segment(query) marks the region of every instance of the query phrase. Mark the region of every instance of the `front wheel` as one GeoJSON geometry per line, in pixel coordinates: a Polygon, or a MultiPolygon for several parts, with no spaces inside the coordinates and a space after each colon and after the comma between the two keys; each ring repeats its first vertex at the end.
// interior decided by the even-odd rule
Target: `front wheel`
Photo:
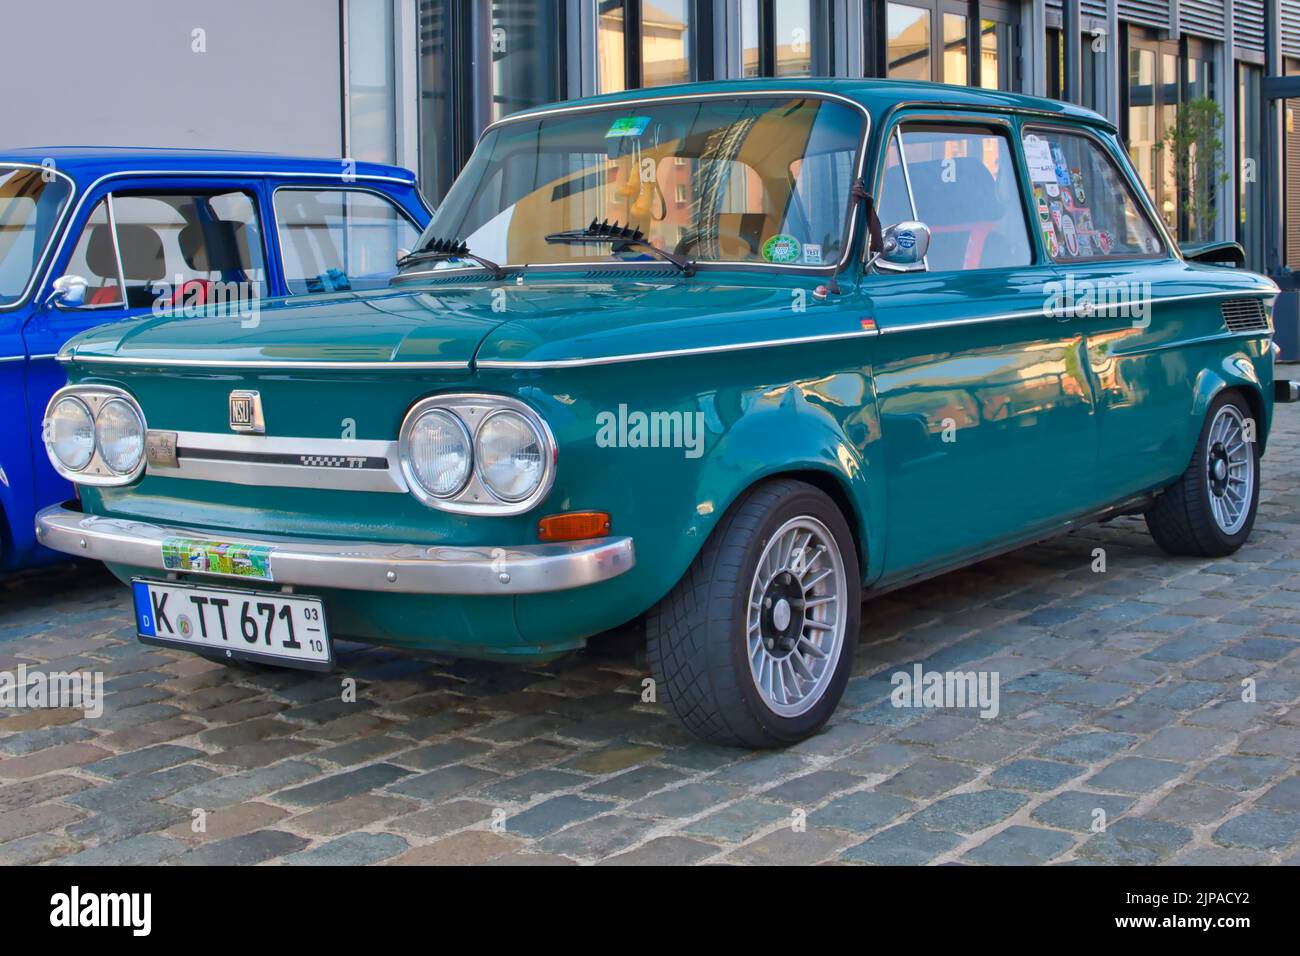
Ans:
{"type": "Polygon", "coordinates": [[[728,510],[681,582],[647,616],[647,652],[653,675],[669,706],[690,731],[711,742],[752,747],[783,746],[808,738],[822,727],[838,704],[848,679],[858,635],[861,593],[859,568],[853,534],[836,504],[818,488],[800,481],[779,478],[752,488],[728,510]]]}
{"type": "Polygon", "coordinates": [[[1259,448],[1254,417],[1244,398],[1236,392],[1224,392],[1212,401],[1190,465],[1178,481],[1163,492],[1144,516],[1155,542],[1169,554],[1214,557],[1235,553],[1248,538],[1255,520],[1259,493],[1259,448]]]}

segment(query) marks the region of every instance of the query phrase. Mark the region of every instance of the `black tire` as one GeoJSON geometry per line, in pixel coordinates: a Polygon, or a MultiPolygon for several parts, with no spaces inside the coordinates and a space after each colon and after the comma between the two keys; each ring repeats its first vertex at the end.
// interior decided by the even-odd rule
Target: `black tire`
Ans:
{"type": "MultiPolygon", "coordinates": [[[[647,656],[659,693],[687,729],[708,742],[749,747],[775,747],[789,745],[812,736],[825,724],[844,693],[858,640],[861,600],[859,564],[853,534],[836,504],[818,488],[799,480],[774,479],[753,487],[728,510],[681,581],[646,617],[647,656]],[[829,532],[843,570],[844,592],[834,606],[844,628],[833,665],[829,653],[808,697],[819,694],[806,712],[791,717],[775,712],[764,699],[751,672],[748,645],[750,597],[758,564],[774,534],[791,520],[813,519],[829,532]]],[[[792,627],[786,611],[786,633],[803,633],[804,611],[798,610],[798,623],[792,627]]],[[[808,566],[810,576],[822,570],[815,558],[808,566]]],[[[800,587],[785,574],[786,588],[800,587]]],[[[765,622],[773,619],[759,612],[765,622]]]]}
{"type": "Polygon", "coordinates": [[[1164,490],[1145,514],[1146,523],[1158,547],[1172,555],[1218,557],[1235,553],[1249,537],[1256,516],[1260,485],[1260,457],[1258,441],[1246,442],[1246,453],[1250,460],[1250,486],[1244,519],[1238,527],[1224,526],[1212,504],[1211,496],[1220,497],[1214,489],[1220,484],[1212,472],[1223,452],[1221,444],[1211,442],[1211,430],[1227,406],[1246,422],[1254,422],[1254,413],[1242,395],[1234,391],[1221,392],[1211,403],[1190,464],[1178,481],[1164,490]]]}

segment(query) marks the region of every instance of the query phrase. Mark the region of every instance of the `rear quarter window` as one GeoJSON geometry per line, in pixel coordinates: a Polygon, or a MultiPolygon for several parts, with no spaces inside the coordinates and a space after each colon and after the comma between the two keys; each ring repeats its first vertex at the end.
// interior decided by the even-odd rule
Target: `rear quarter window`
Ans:
{"type": "Polygon", "coordinates": [[[1165,246],[1131,184],[1099,142],[1084,134],[1045,128],[1024,130],[1022,143],[1033,192],[1036,219],[1050,257],[1057,262],[1065,262],[1165,256],[1165,246]]]}

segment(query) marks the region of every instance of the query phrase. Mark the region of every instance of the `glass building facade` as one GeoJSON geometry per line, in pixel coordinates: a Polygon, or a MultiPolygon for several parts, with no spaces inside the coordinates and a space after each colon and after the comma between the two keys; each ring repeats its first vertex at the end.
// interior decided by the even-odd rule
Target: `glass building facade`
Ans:
{"type": "MultiPolygon", "coordinates": [[[[1233,237],[1244,242],[1252,267],[1263,268],[1263,205],[1276,200],[1294,225],[1283,263],[1300,266],[1300,188],[1285,190],[1285,182],[1300,183],[1300,134],[1294,119],[1300,103],[1284,105],[1281,196],[1270,201],[1260,164],[1265,66],[1264,0],[340,0],[345,54],[345,150],[357,158],[392,160],[416,169],[428,198],[437,204],[487,124],[522,108],[595,93],[732,77],[825,75],[892,77],[1016,91],[1076,101],[1107,116],[1119,126],[1134,162],[1168,224],[1184,242],[1233,237]]],[[[1284,72],[1300,74],[1300,0],[1278,0],[1284,72]]]]}

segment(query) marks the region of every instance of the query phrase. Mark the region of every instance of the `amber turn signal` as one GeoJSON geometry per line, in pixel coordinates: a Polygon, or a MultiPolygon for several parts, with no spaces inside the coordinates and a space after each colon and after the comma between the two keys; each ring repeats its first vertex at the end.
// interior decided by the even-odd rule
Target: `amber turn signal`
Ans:
{"type": "Polygon", "coordinates": [[[609,534],[611,526],[610,514],[602,512],[584,511],[547,516],[541,519],[538,524],[538,537],[540,541],[567,541],[599,537],[609,534]]]}

